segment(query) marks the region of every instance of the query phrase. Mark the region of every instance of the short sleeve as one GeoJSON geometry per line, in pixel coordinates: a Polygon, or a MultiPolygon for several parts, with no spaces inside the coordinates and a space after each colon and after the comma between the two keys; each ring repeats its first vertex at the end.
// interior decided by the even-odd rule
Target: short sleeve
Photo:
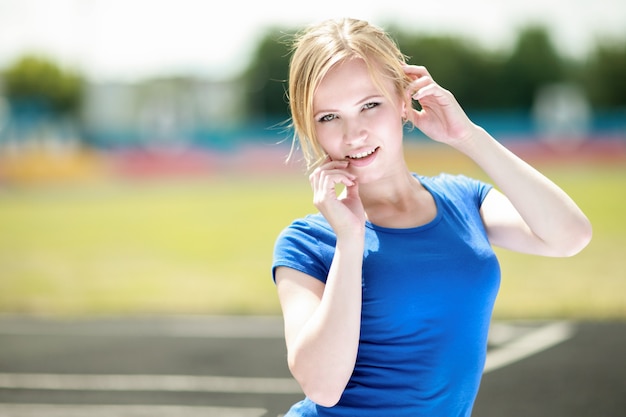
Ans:
{"type": "Polygon", "coordinates": [[[478,206],[479,208],[489,192],[493,187],[491,184],[475,179],[463,176],[459,176],[459,179],[467,183],[467,184],[470,189],[470,193],[477,199],[478,206]]]}
{"type": "Polygon", "coordinates": [[[291,268],[307,274],[325,283],[334,251],[334,235],[328,230],[316,222],[301,219],[295,221],[281,232],[275,241],[272,268],[272,275],[274,282],[276,267],[283,266],[291,268]]]}
{"type": "Polygon", "coordinates": [[[447,195],[466,203],[472,203],[475,207],[479,208],[489,192],[494,186],[490,184],[464,175],[441,174],[432,178],[432,184],[436,185],[443,195],[447,195]]]}

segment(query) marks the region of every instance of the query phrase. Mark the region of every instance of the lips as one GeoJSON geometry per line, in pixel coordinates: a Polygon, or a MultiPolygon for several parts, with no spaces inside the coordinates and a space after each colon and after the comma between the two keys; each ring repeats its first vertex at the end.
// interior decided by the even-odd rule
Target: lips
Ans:
{"type": "Polygon", "coordinates": [[[350,165],[354,167],[364,167],[368,165],[373,162],[376,158],[379,147],[369,150],[362,151],[351,155],[348,155],[347,158],[350,162],[350,165]]]}
{"type": "Polygon", "coordinates": [[[378,147],[375,148],[368,151],[366,151],[350,155],[347,156],[347,158],[353,160],[357,160],[365,158],[375,153],[378,149],[378,147]]]}

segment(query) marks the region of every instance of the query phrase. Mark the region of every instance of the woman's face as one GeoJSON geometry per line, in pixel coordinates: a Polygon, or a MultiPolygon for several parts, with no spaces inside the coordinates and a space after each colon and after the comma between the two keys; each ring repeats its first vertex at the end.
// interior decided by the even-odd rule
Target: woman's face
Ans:
{"type": "Polygon", "coordinates": [[[316,90],[313,103],[314,124],[318,142],[332,160],[346,160],[350,162],[348,170],[359,178],[362,183],[396,166],[402,166],[397,158],[403,159],[402,143],[403,125],[402,118],[405,107],[403,100],[395,92],[394,85],[386,79],[382,85],[387,91],[386,96],[374,83],[363,60],[355,58],[338,64],[327,73],[316,90]],[[395,97],[395,102],[390,101],[387,97],[395,97]]]}

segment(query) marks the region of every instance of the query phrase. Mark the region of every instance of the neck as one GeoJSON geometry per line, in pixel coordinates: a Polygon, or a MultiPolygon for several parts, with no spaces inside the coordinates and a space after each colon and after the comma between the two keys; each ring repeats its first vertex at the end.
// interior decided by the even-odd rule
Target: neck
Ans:
{"type": "Polygon", "coordinates": [[[422,188],[421,184],[414,178],[407,169],[404,172],[377,180],[376,182],[359,185],[360,197],[366,212],[371,208],[382,206],[393,206],[399,208],[406,205],[410,205],[415,200],[417,191],[422,188]]]}
{"type": "Polygon", "coordinates": [[[409,171],[406,171],[391,178],[384,178],[372,183],[359,184],[359,192],[367,218],[370,222],[379,226],[394,228],[407,228],[416,227],[427,223],[435,218],[437,210],[433,197],[409,171]]]}

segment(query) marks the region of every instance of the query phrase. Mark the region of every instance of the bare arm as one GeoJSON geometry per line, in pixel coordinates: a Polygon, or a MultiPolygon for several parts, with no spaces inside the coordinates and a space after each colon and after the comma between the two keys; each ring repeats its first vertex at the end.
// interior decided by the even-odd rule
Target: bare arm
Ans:
{"type": "Polygon", "coordinates": [[[410,120],[431,139],[447,144],[468,155],[486,172],[501,191],[492,190],[483,202],[481,213],[490,239],[493,244],[517,251],[548,256],[571,256],[583,249],[590,241],[592,232],[590,222],[573,200],[554,183],[492,138],[488,133],[469,120],[452,94],[435,83],[424,67],[408,66],[405,70],[413,80],[409,94],[421,103],[422,111],[409,111],[410,120]]]}
{"type": "Polygon", "coordinates": [[[493,189],[483,202],[481,213],[490,239],[493,244],[516,251],[547,256],[571,256],[582,250],[591,239],[591,226],[587,218],[571,198],[553,182],[498,143],[483,130],[477,128],[472,138],[460,149],[473,159],[492,179],[501,192],[493,189]]]}
{"type": "Polygon", "coordinates": [[[362,252],[358,253],[358,247],[347,248],[347,252],[338,248],[326,285],[307,275],[289,268],[279,268],[276,272],[277,286],[285,323],[285,335],[288,351],[288,363],[291,372],[309,398],[320,405],[333,406],[338,402],[353,371],[356,360],[360,330],[361,292],[361,273],[356,274],[352,263],[362,259],[362,252]]]}
{"type": "Polygon", "coordinates": [[[276,270],[276,282],[285,324],[285,335],[288,352],[288,362],[291,373],[311,400],[323,406],[333,406],[338,402],[354,369],[359,342],[362,294],[361,284],[364,241],[364,213],[358,197],[358,188],[342,169],[347,165],[343,162],[331,162],[311,175],[315,204],[325,216],[335,231],[337,238],[334,256],[325,285],[320,281],[306,274],[287,267],[281,267],[276,270]],[[339,182],[347,186],[347,195],[342,199],[338,199],[335,193],[335,186],[339,182]]]}

